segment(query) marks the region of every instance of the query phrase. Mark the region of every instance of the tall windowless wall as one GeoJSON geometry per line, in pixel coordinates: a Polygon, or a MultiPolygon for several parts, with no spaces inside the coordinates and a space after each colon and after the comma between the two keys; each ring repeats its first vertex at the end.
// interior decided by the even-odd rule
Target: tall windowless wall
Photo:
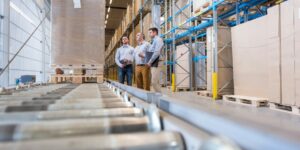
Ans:
{"type": "Polygon", "coordinates": [[[3,69],[14,56],[34,31],[37,27],[38,28],[32,36],[2,75],[0,77],[0,87],[14,86],[16,82],[16,79],[23,75],[36,75],[36,82],[45,82],[48,80],[50,71],[51,38],[50,37],[50,17],[47,17],[50,8],[47,1],[41,0],[0,0],[0,13],[1,17],[0,22],[0,69],[3,69]]]}

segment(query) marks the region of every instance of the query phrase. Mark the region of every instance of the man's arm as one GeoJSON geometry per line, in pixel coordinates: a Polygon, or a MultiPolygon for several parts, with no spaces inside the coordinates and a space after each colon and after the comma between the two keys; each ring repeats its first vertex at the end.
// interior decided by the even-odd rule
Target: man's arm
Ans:
{"type": "Polygon", "coordinates": [[[158,40],[154,42],[156,42],[155,49],[155,50],[153,54],[148,63],[149,64],[151,64],[160,56],[162,48],[163,48],[164,44],[161,38],[158,38],[160,39],[156,39],[158,40]]]}
{"type": "Polygon", "coordinates": [[[115,56],[115,61],[118,66],[122,68],[123,67],[123,63],[122,65],[119,60],[120,56],[120,52],[118,47],[117,52],[115,56]]]}
{"type": "Polygon", "coordinates": [[[134,58],[135,54],[135,49],[132,47],[129,48],[129,52],[130,53],[126,54],[128,58],[126,58],[128,62],[129,63],[133,63],[134,58]]]}
{"type": "Polygon", "coordinates": [[[148,50],[149,52],[150,44],[147,42],[146,42],[142,50],[143,51],[139,53],[139,57],[144,58],[145,58],[145,55],[148,50]]]}

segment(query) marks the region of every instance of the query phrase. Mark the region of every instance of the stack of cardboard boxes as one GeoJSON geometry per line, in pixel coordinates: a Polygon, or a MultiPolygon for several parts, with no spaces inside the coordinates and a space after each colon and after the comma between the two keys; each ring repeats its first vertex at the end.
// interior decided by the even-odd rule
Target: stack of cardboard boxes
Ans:
{"type": "Polygon", "coordinates": [[[233,49],[234,79],[234,91],[236,95],[241,95],[268,98],[270,102],[291,106],[300,106],[300,0],[289,0],[281,4],[268,9],[268,15],[240,25],[232,28],[233,49]]]}

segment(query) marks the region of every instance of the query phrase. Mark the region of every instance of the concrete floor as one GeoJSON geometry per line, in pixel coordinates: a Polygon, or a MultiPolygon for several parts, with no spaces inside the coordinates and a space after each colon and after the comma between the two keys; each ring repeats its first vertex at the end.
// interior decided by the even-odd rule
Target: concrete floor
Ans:
{"type": "Polygon", "coordinates": [[[220,100],[215,101],[210,98],[197,95],[196,92],[178,92],[174,93],[163,87],[162,93],[170,97],[174,98],[174,101],[178,101],[189,106],[194,107],[201,110],[206,112],[215,114],[224,118],[232,120],[237,121],[245,126],[254,127],[259,130],[263,133],[266,133],[267,137],[269,133],[273,133],[276,135],[282,136],[286,138],[290,139],[296,142],[300,142],[300,115],[291,114],[289,113],[272,110],[267,107],[259,107],[259,108],[237,104],[220,100]]]}

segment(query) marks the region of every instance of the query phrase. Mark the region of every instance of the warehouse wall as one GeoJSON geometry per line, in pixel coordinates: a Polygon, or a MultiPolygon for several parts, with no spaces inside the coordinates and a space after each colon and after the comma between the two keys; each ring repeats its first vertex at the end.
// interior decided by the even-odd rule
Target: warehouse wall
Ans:
{"type": "MultiPolygon", "coordinates": [[[[0,3],[1,10],[0,14],[4,16],[4,19],[1,19],[0,58],[3,58],[0,65],[1,68],[4,68],[8,61],[7,58],[12,59],[13,57],[25,42],[30,36],[43,19],[48,10],[45,10],[47,4],[41,5],[37,5],[36,0],[30,0],[25,2],[24,0],[2,0],[0,3]]],[[[36,82],[45,82],[48,80],[48,76],[50,72],[50,21],[48,17],[33,35],[24,47],[10,65],[5,74],[0,77],[0,85],[5,87],[10,86],[14,86],[17,78],[20,78],[21,75],[36,75],[36,82]]]]}

